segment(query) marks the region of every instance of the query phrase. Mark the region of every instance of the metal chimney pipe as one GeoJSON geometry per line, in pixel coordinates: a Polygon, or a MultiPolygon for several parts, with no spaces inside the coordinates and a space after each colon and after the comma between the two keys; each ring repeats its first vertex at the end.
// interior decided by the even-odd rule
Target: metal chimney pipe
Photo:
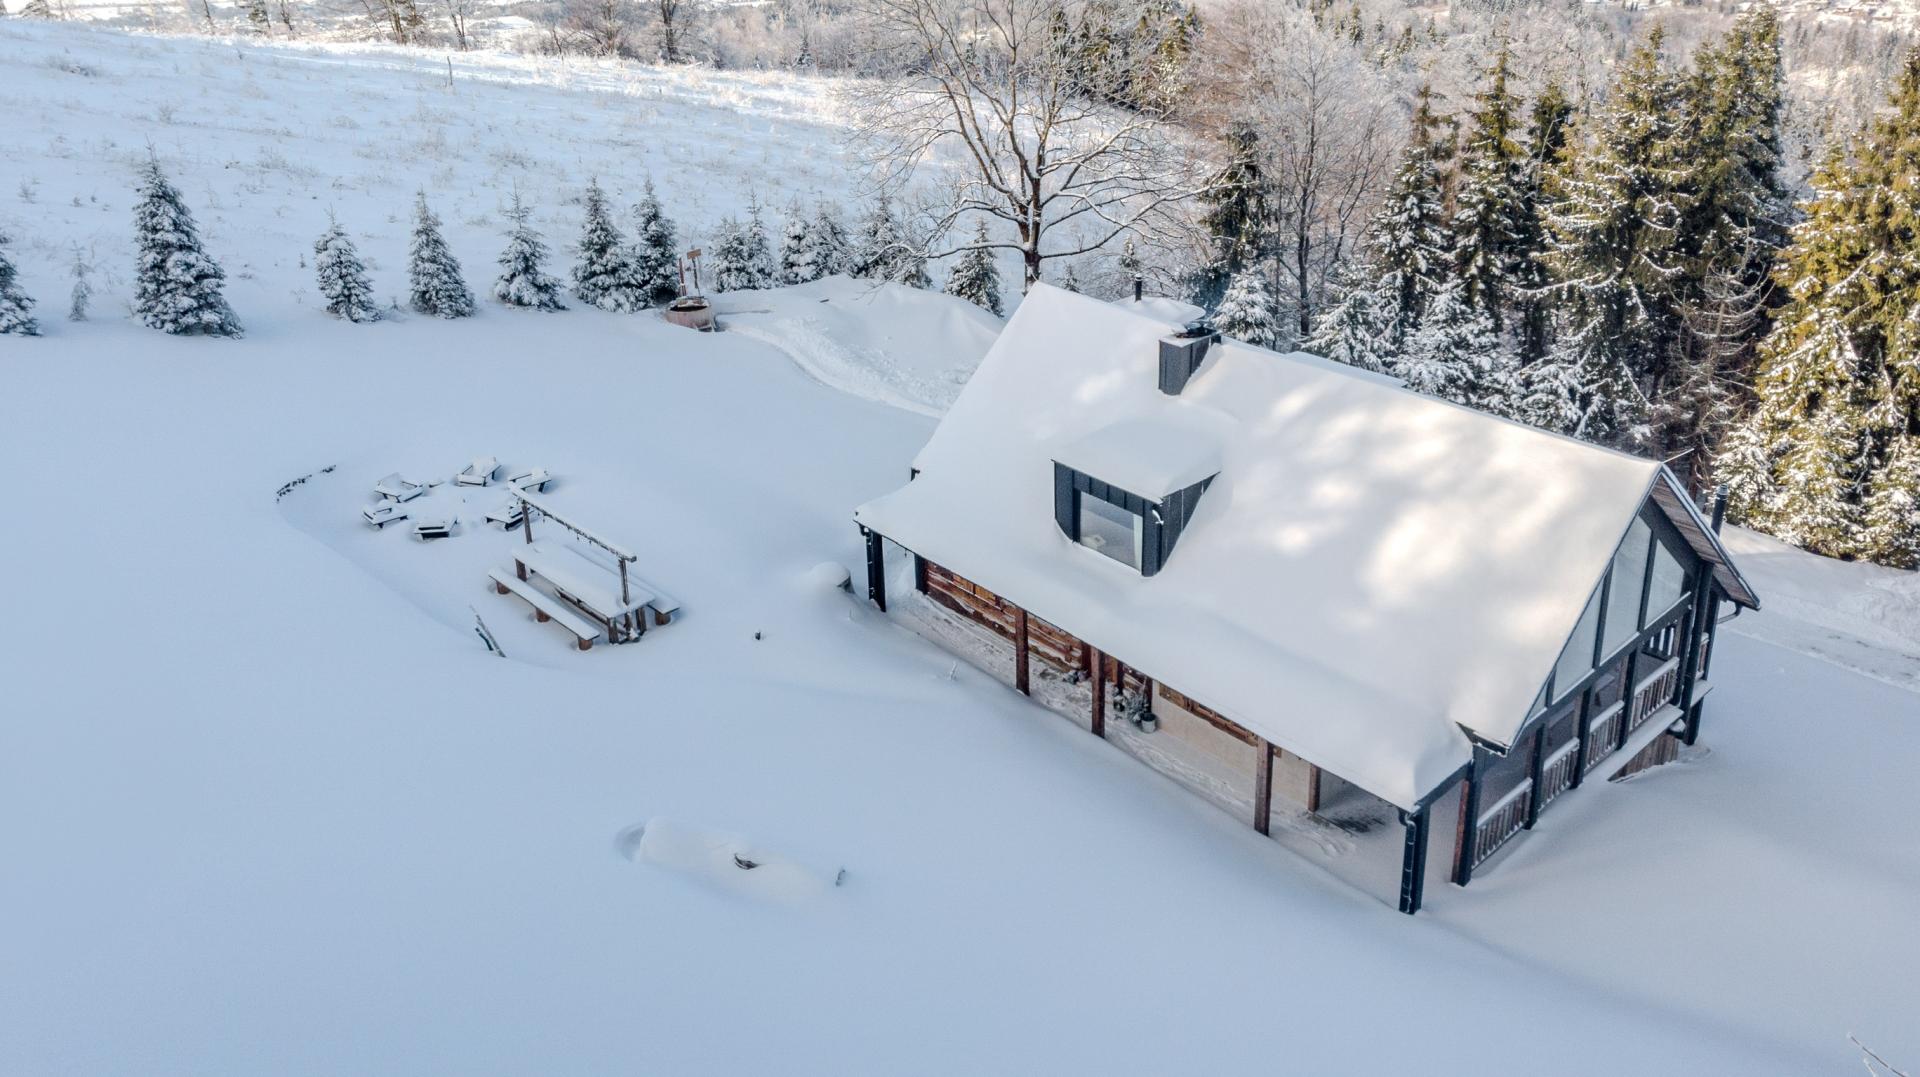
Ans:
{"type": "Polygon", "coordinates": [[[1142,275],[1136,274],[1133,279],[1133,296],[1136,303],[1142,301],[1143,295],[1144,280],[1142,275]]]}
{"type": "Polygon", "coordinates": [[[1712,527],[1716,534],[1721,532],[1726,513],[1729,494],[1728,486],[1724,483],[1717,485],[1715,490],[1713,510],[1711,521],[1712,527]]]}

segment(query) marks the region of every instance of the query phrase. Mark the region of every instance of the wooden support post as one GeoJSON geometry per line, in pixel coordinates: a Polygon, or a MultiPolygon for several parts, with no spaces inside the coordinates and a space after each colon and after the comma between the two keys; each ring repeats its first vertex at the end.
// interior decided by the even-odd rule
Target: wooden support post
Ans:
{"type": "Polygon", "coordinates": [[[1683,621],[1684,638],[1678,654],[1681,663],[1679,704],[1685,721],[1682,742],[1689,746],[1697,742],[1699,709],[1693,704],[1699,664],[1704,592],[1712,587],[1709,568],[1703,564],[1700,573],[1706,588],[1697,587],[1683,621]]]}
{"type": "Polygon", "coordinates": [[[1531,786],[1531,793],[1523,827],[1530,830],[1538,819],[1541,806],[1541,793],[1543,777],[1544,749],[1546,725],[1544,720],[1534,731],[1529,771],[1531,786]]]}
{"type": "Polygon", "coordinates": [[[1306,807],[1309,812],[1319,812],[1322,792],[1322,771],[1317,765],[1309,764],[1308,790],[1306,807]]]}
{"type": "Polygon", "coordinates": [[[1430,806],[1424,806],[1412,813],[1401,812],[1405,832],[1399,910],[1410,915],[1416,913],[1422,904],[1430,806]]]}
{"type": "Polygon", "coordinates": [[[1091,715],[1091,733],[1104,739],[1106,686],[1103,674],[1104,666],[1104,657],[1100,651],[1088,645],[1089,662],[1091,674],[1089,683],[1092,690],[1091,715]]]}
{"type": "Polygon", "coordinates": [[[1624,746],[1628,736],[1637,700],[1638,688],[1636,682],[1640,664],[1639,658],[1640,652],[1637,645],[1628,653],[1625,669],[1625,679],[1623,687],[1623,708],[1616,726],[1617,734],[1612,750],[1618,750],[1624,746]]]}
{"type": "Polygon", "coordinates": [[[1030,694],[1029,665],[1029,632],[1027,611],[1021,607],[1016,607],[1015,616],[1015,688],[1024,694],[1030,694]]]}
{"type": "Polygon", "coordinates": [[[1576,711],[1576,733],[1577,743],[1574,767],[1569,787],[1577,788],[1581,785],[1587,768],[1586,765],[1589,754],[1589,725],[1592,715],[1593,695],[1591,685],[1582,692],[1576,711]]]}
{"type": "Polygon", "coordinates": [[[1270,831],[1270,822],[1273,758],[1273,747],[1263,739],[1257,741],[1259,756],[1255,777],[1253,825],[1257,832],[1266,836],[1270,831]]]}
{"type": "Polygon", "coordinates": [[[1476,747],[1472,767],[1469,773],[1461,804],[1461,823],[1456,850],[1453,881],[1458,885],[1465,886],[1470,882],[1476,850],[1481,780],[1480,753],[1476,747]]]}
{"type": "Polygon", "coordinates": [[[862,527],[862,533],[865,538],[868,582],[868,598],[882,612],[887,611],[883,538],[878,532],[862,527]]]}
{"type": "Polygon", "coordinates": [[[923,594],[927,593],[927,563],[925,559],[916,553],[913,557],[914,586],[916,591],[923,594]]]}
{"type": "Polygon", "coordinates": [[[531,544],[533,540],[531,521],[533,510],[532,506],[523,500],[521,504],[523,516],[523,531],[525,543],[531,544]]]}
{"type": "Polygon", "coordinates": [[[623,558],[618,560],[621,585],[621,598],[623,606],[630,604],[629,577],[627,561],[623,558]]]}

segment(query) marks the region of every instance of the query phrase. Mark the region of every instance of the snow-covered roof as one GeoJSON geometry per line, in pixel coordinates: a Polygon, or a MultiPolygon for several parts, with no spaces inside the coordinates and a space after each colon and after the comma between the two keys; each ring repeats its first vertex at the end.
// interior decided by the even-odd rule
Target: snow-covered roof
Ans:
{"type": "Polygon", "coordinates": [[[1229,340],[1217,345],[1177,399],[1157,389],[1158,342],[1173,326],[1124,308],[1040,284],[1029,294],[917,459],[918,479],[856,511],[860,523],[973,580],[1295,753],[1401,807],[1414,807],[1472,756],[1465,729],[1496,743],[1510,744],[1627,528],[1664,469],[1659,464],[1511,423],[1402,389],[1388,380],[1306,354],[1282,355],[1229,340]],[[1162,570],[1151,578],[1073,544],[1054,523],[1051,462],[1078,447],[1092,477],[1130,489],[1120,471],[1154,488],[1132,491],[1152,498],[1216,463],[1219,471],[1162,570]],[[1211,439],[1204,466],[1191,453],[1157,473],[1113,446],[1122,432],[1211,439]]]}
{"type": "Polygon", "coordinates": [[[1180,407],[1176,403],[1153,415],[1131,415],[1065,442],[1053,450],[1053,460],[1147,499],[1158,500],[1216,475],[1220,469],[1222,446],[1231,434],[1230,425],[1213,409],[1180,407]]]}

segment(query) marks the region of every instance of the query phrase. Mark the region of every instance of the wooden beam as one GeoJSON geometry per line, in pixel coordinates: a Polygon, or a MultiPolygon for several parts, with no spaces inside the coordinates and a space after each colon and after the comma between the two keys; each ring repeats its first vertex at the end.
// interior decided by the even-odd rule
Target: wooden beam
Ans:
{"type": "Polygon", "coordinates": [[[1322,771],[1316,764],[1309,764],[1309,774],[1306,809],[1311,812],[1318,812],[1320,808],[1322,785],[1322,771]]]}
{"type": "Polygon", "coordinates": [[[1256,767],[1254,798],[1254,828],[1262,835],[1269,835],[1273,763],[1273,747],[1262,739],[1258,744],[1259,759],[1256,767]]]}
{"type": "Polygon", "coordinates": [[[1402,812],[1402,819],[1405,831],[1399,910],[1410,915],[1416,913],[1422,904],[1430,805],[1411,813],[1402,812]]]}
{"type": "Polygon", "coordinates": [[[1104,671],[1105,657],[1100,651],[1089,644],[1088,649],[1090,673],[1089,683],[1092,691],[1091,714],[1091,732],[1095,735],[1104,738],[1106,685],[1104,679],[1104,671]]]}
{"type": "Polygon", "coordinates": [[[1028,615],[1024,607],[1016,607],[1014,648],[1015,652],[1015,688],[1024,694],[1030,694],[1029,661],[1029,640],[1028,615]]]}
{"type": "Polygon", "coordinates": [[[1458,880],[1466,849],[1467,807],[1469,779],[1463,778],[1460,784],[1460,791],[1458,799],[1459,807],[1456,824],[1455,844],[1450,873],[1450,878],[1458,880]]]}
{"type": "Polygon", "coordinates": [[[1476,850],[1481,782],[1480,751],[1475,749],[1472,769],[1469,774],[1462,802],[1461,828],[1454,867],[1454,882],[1463,887],[1470,882],[1476,850]]]}

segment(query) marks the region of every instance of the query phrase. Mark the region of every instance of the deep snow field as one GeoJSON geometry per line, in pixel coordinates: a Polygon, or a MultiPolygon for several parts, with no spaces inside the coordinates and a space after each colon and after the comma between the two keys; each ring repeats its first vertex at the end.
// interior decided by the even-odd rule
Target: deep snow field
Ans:
{"type": "Polygon", "coordinates": [[[279,50],[0,22],[0,213],[48,336],[0,339],[0,463],[9,479],[0,646],[0,1073],[824,1073],[1799,1074],[1859,1072],[1850,1033],[1908,1069],[1920,1065],[1920,853],[1909,811],[1920,760],[1920,589],[1913,575],[1827,562],[1736,531],[1731,540],[1768,607],[1726,626],[1700,746],[1684,763],[1571,795],[1468,890],[1439,886],[1411,919],[1338,881],[835,588],[823,562],[860,570],[852,506],[892,487],[993,332],[993,319],[942,296],[845,283],[721,297],[729,331],[709,336],[587,309],[348,325],[323,316],[301,259],[331,204],[361,239],[383,295],[401,292],[408,195],[428,182],[476,289],[488,280],[507,186],[530,193],[557,251],[572,239],[578,208],[556,197],[596,173],[627,202],[648,170],[686,223],[707,222],[745,200],[851,189],[820,87],[631,68],[544,71],[531,61],[472,57],[450,96],[432,63],[388,50],[279,50]],[[358,522],[373,481],[393,470],[439,480],[480,454],[555,472],[550,498],[641,555],[640,571],[686,604],[675,624],[587,655],[484,582],[514,538],[478,525],[497,493],[466,491],[459,535],[430,545],[358,522]],[[165,338],[127,319],[130,171],[150,140],[195,207],[250,335],[239,342],[165,338]],[[727,834],[819,886],[737,887],[685,850],[727,834]],[[91,243],[101,268],[94,321],[64,322],[66,246],[91,243]],[[471,630],[478,610],[510,657],[492,657],[471,630]],[[631,829],[647,822],[679,842],[648,852],[631,829]]]}

